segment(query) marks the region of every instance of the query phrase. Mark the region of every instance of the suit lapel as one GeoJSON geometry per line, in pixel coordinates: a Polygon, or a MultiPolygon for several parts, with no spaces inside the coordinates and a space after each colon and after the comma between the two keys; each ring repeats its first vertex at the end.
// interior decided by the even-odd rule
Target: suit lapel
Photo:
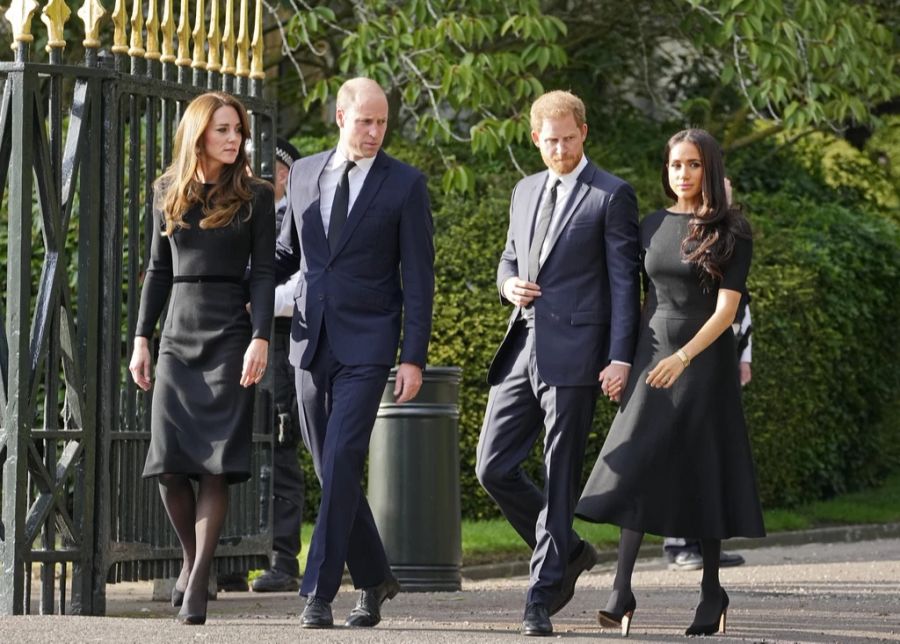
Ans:
{"type": "Polygon", "coordinates": [[[360,192],[355,201],[349,213],[343,228],[337,245],[332,253],[332,257],[336,256],[342,249],[358,225],[361,219],[365,216],[369,206],[388,174],[389,164],[389,159],[383,151],[379,150],[375,160],[367,175],[360,192]]]}
{"type": "Polygon", "coordinates": [[[561,218],[558,224],[552,231],[552,236],[549,241],[547,256],[549,258],[559,238],[570,220],[583,202],[590,189],[590,183],[594,174],[594,167],[589,161],[588,164],[581,173],[578,178],[575,187],[569,196],[561,218]]]}
{"type": "MultiPolygon", "coordinates": [[[[316,188],[316,194],[312,196],[316,206],[311,213],[312,215],[304,225],[311,225],[315,234],[327,248],[327,237],[322,220],[321,207],[321,176],[334,154],[334,149],[331,153],[322,155],[322,159],[312,169],[312,173],[317,177],[316,188]]],[[[303,212],[301,209],[297,212],[303,212]]]]}
{"type": "Polygon", "coordinates": [[[518,233],[517,238],[525,241],[521,245],[517,245],[518,263],[520,271],[524,270],[527,277],[528,257],[537,209],[542,192],[549,172],[545,171],[538,174],[528,189],[528,193],[525,197],[526,210],[518,212],[518,233]]]}

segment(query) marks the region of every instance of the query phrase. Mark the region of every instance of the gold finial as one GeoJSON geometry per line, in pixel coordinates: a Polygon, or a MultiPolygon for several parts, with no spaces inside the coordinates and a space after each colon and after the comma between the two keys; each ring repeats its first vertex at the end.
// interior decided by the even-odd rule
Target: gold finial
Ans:
{"type": "Polygon", "coordinates": [[[178,44],[178,58],[175,65],[184,66],[188,66],[191,62],[189,49],[190,35],[188,8],[189,0],[181,0],[180,18],[177,30],[178,44]]]}
{"type": "Polygon", "coordinates": [[[193,43],[192,68],[206,70],[206,53],[205,51],[206,37],[204,25],[205,15],[205,9],[204,0],[196,0],[196,7],[195,24],[192,33],[193,43]]]}
{"type": "Polygon", "coordinates": [[[163,63],[174,63],[176,59],[173,42],[175,33],[175,25],[173,0],[164,0],[163,16],[161,26],[162,38],[162,54],[159,60],[163,63]]]}
{"type": "Polygon", "coordinates": [[[84,5],[78,10],[77,14],[84,24],[85,38],[83,41],[83,45],[86,49],[99,48],[101,44],[99,37],[99,25],[106,12],[99,0],[85,0],[84,5]]]}
{"type": "Polygon", "coordinates": [[[210,11],[210,26],[208,34],[208,59],[207,70],[211,72],[219,72],[221,68],[221,44],[222,40],[219,23],[219,18],[220,0],[211,0],[210,11]]]}
{"type": "Polygon", "coordinates": [[[253,41],[252,44],[253,54],[250,77],[253,79],[265,79],[264,64],[264,46],[262,0],[255,0],[255,21],[253,41]]]}
{"type": "Polygon", "coordinates": [[[35,38],[31,33],[31,23],[35,13],[39,7],[38,3],[34,0],[13,0],[8,9],[4,14],[7,21],[12,25],[14,37],[13,49],[16,47],[15,42],[31,43],[35,38]]]}
{"type": "Polygon", "coordinates": [[[245,77],[249,76],[249,43],[248,24],[249,20],[248,11],[248,0],[241,0],[240,5],[240,19],[238,35],[238,52],[236,70],[237,76],[245,77]]]}
{"type": "Polygon", "coordinates": [[[236,40],[234,28],[234,0],[226,0],[225,22],[223,36],[223,66],[221,70],[223,74],[235,74],[235,42],[236,40]]]}
{"type": "Polygon", "coordinates": [[[129,55],[135,57],[143,57],[145,52],[143,45],[143,25],[142,4],[141,0],[134,0],[131,21],[131,34],[130,47],[128,51],[129,55]]]}
{"type": "Polygon", "coordinates": [[[157,0],[148,0],[148,8],[146,25],[147,33],[147,47],[146,58],[152,60],[160,60],[159,39],[159,21],[157,15],[157,0]]]}
{"type": "Polygon", "coordinates": [[[48,53],[54,48],[65,48],[66,42],[64,36],[64,26],[71,14],[70,10],[63,0],[50,0],[44,9],[41,15],[41,21],[47,26],[48,34],[48,41],[45,48],[48,53]]]}
{"type": "Polygon", "coordinates": [[[114,24],[114,44],[111,51],[115,54],[127,54],[128,50],[126,30],[126,10],[125,0],[116,0],[115,8],[111,16],[114,24]]]}

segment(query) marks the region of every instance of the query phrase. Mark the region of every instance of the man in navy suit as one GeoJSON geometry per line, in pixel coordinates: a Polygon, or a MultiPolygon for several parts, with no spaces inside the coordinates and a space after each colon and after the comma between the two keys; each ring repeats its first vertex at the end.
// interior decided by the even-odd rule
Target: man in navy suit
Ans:
{"type": "Polygon", "coordinates": [[[551,635],[550,617],[570,600],[579,574],[595,565],[598,556],[590,544],[578,538],[571,524],[580,486],[586,439],[590,429],[599,388],[612,399],[617,401],[627,378],[635,344],[639,310],[639,250],[636,194],[628,183],[596,167],[582,153],[587,131],[583,101],[569,92],[553,91],[538,98],[531,107],[532,138],[548,169],[520,180],[512,193],[507,241],[499,265],[497,279],[501,300],[514,304],[506,335],[487,373],[491,388],[477,454],[477,477],[533,552],[522,630],[525,635],[551,635]],[[537,487],[520,468],[543,428],[546,432],[544,443],[544,489],[537,487]]]}
{"type": "Polygon", "coordinates": [[[327,628],[333,625],[331,602],[338,591],[345,564],[361,597],[346,622],[347,626],[370,627],[380,622],[380,605],[401,589],[392,575],[361,481],[369,440],[387,378],[400,350],[394,394],[397,403],[414,399],[421,386],[431,328],[434,282],[433,225],[425,178],[421,172],[388,156],[381,149],[388,118],[388,102],[382,89],[370,79],[358,78],[345,82],[336,96],[336,121],[341,133],[337,148],[294,162],[288,180],[288,204],[276,249],[276,268],[281,278],[301,270],[295,293],[290,359],[295,368],[303,440],[310,451],[322,489],[322,498],[299,594],[307,599],[300,625],[309,628],[327,628]]]}

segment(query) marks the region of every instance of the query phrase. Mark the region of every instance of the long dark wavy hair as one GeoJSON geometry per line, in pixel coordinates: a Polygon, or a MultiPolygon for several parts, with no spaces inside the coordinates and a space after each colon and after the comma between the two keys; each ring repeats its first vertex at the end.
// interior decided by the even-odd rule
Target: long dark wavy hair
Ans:
{"type": "Polygon", "coordinates": [[[252,186],[265,182],[252,176],[244,143],[250,134],[249,118],[242,103],[229,94],[221,92],[209,92],[195,98],[186,108],[175,134],[173,161],[155,183],[154,192],[156,201],[155,206],[164,212],[166,228],[163,235],[172,235],[176,229],[190,227],[184,220],[185,213],[198,202],[202,203],[202,218],[199,223],[200,229],[210,229],[228,226],[242,209],[246,212],[245,219],[251,214],[248,205],[253,196],[252,186]],[[241,124],[242,139],[235,162],[224,167],[215,185],[206,193],[197,175],[203,148],[203,136],[216,111],[223,106],[233,107],[237,113],[241,124]]]}
{"type": "Polygon", "coordinates": [[[682,142],[687,142],[697,146],[703,171],[700,203],[696,208],[690,221],[687,234],[680,245],[683,260],[694,265],[699,269],[704,286],[708,287],[722,279],[722,266],[732,257],[736,237],[747,238],[751,236],[749,225],[740,209],[729,204],[726,196],[724,164],[720,146],[714,137],[703,129],[685,129],[673,135],[665,146],[661,176],[664,190],[667,196],[677,201],[677,196],[669,185],[668,170],[669,155],[673,147],[682,142]]]}

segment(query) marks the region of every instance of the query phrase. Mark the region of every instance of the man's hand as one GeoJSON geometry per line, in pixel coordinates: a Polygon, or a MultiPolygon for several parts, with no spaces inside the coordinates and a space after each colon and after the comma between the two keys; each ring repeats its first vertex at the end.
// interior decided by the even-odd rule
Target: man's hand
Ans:
{"type": "Polygon", "coordinates": [[[601,384],[601,391],[606,395],[614,402],[619,402],[630,372],[630,366],[625,364],[611,363],[599,373],[599,380],[601,384]]]}
{"type": "Polygon", "coordinates": [[[540,287],[535,283],[524,280],[517,277],[511,277],[504,282],[502,292],[504,297],[513,304],[524,307],[530,304],[533,300],[541,295],[540,287]]]}
{"type": "Polygon", "coordinates": [[[416,396],[420,389],[422,384],[422,369],[417,365],[410,363],[402,363],[397,367],[395,388],[393,393],[395,398],[395,403],[403,403],[411,400],[416,396]]]}

